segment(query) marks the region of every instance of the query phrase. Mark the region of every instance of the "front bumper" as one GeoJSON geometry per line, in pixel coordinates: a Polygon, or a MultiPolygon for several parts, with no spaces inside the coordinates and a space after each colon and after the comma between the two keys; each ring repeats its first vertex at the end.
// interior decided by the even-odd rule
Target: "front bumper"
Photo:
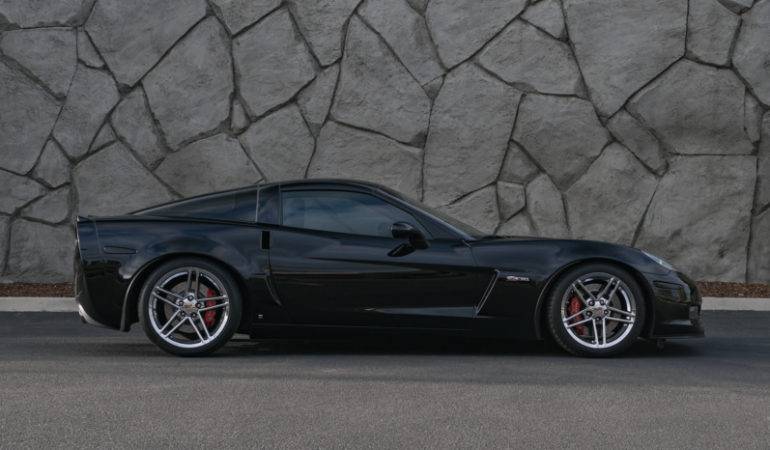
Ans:
{"type": "Polygon", "coordinates": [[[654,314],[652,325],[645,330],[644,336],[651,339],[701,338],[705,336],[705,325],[701,318],[702,298],[697,284],[683,273],[676,271],[672,271],[665,275],[643,273],[653,294],[653,311],[648,311],[648,314],[654,314]]]}

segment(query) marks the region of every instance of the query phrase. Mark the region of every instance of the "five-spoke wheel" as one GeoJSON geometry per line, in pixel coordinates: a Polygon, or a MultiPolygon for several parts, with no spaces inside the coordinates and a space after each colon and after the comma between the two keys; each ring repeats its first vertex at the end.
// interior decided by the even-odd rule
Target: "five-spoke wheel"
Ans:
{"type": "Polygon", "coordinates": [[[139,306],[139,317],[145,332],[152,341],[162,349],[173,354],[183,356],[196,356],[208,354],[218,349],[228,341],[234,333],[240,318],[240,297],[237,287],[229,275],[216,265],[201,259],[186,258],[171,261],[156,269],[148,279],[142,291],[139,306]]]}
{"type": "Polygon", "coordinates": [[[607,264],[592,264],[575,268],[562,276],[555,284],[549,299],[549,322],[552,335],[561,346],[572,353],[584,356],[610,356],[620,353],[632,345],[640,333],[644,320],[644,308],[643,293],[634,278],[623,269],[607,264]]]}

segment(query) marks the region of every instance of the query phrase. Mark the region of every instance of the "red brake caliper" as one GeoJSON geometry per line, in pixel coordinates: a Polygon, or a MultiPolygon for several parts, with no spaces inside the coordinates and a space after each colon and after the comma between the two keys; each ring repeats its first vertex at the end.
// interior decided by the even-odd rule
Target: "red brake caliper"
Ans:
{"type": "MultiPolygon", "coordinates": [[[[580,310],[580,301],[575,293],[572,293],[569,299],[570,303],[569,310],[570,315],[577,314],[580,310]]],[[[576,327],[581,335],[584,334],[584,325],[581,324],[576,326],[576,327]]],[[[582,316],[578,316],[571,320],[574,323],[580,321],[582,316]]]]}
{"type": "MultiPolygon", "coordinates": [[[[215,318],[216,314],[216,310],[209,310],[204,313],[204,321],[207,328],[210,328],[214,323],[215,318]]],[[[218,296],[214,289],[209,289],[206,297],[208,298],[218,296]]],[[[214,306],[216,303],[216,301],[206,301],[205,304],[206,307],[214,306]]]]}

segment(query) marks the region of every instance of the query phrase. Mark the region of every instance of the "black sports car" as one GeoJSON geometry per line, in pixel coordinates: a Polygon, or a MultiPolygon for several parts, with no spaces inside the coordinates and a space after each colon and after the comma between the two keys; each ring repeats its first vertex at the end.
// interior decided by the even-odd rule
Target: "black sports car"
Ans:
{"type": "Polygon", "coordinates": [[[655,340],[704,336],[704,325],[700,318],[701,297],[696,283],[658,258],[633,248],[601,242],[527,237],[489,236],[384,186],[366,182],[337,180],[307,180],[268,184],[190,198],[117,217],[77,217],[76,297],[83,322],[126,331],[137,320],[157,347],[178,356],[206,355],[222,347],[235,333],[248,333],[253,339],[305,339],[482,337],[540,339],[550,336],[567,351],[584,356],[609,356],[621,353],[640,337],[655,340]]]}

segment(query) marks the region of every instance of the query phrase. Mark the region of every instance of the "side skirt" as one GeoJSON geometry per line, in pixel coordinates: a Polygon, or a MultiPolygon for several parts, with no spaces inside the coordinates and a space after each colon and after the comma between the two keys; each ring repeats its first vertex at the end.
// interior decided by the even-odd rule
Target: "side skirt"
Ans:
{"type": "Polygon", "coordinates": [[[433,339],[452,338],[461,338],[470,336],[470,330],[461,329],[429,328],[367,327],[343,326],[293,325],[256,323],[251,326],[250,337],[254,339],[374,339],[390,338],[394,339],[409,338],[433,339]]]}

